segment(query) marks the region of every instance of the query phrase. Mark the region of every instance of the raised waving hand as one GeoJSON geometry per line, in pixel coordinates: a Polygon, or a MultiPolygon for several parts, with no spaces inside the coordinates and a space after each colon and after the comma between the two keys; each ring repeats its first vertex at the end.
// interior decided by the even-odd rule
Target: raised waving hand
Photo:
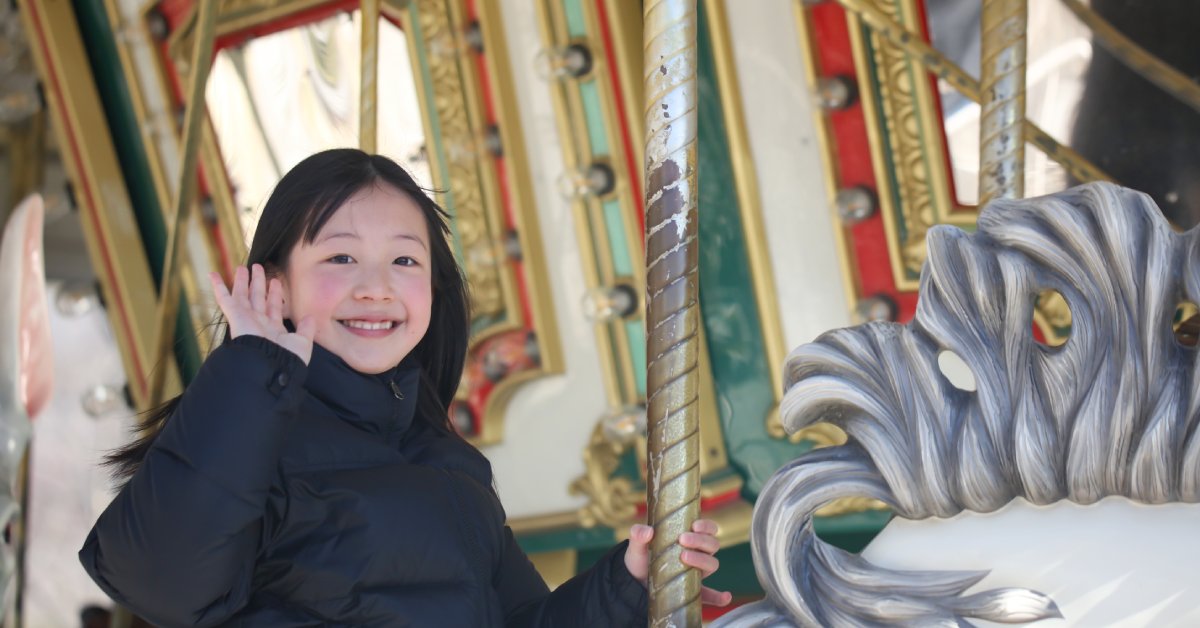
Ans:
{"type": "Polygon", "coordinates": [[[232,288],[227,289],[220,275],[214,272],[210,274],[214,296],[227,321],[232,339],[244,335],[253,335],[268,339],[296,354],[306,365],[310,360],[316,328],[315,323],[309,316],[295,322],[296,332],[289,332],[283,324],[283,286],[278,278],[267,279],[264,269],[260,264],[253,264],[252,271],[240,266],[235,270],[232,288]]]}

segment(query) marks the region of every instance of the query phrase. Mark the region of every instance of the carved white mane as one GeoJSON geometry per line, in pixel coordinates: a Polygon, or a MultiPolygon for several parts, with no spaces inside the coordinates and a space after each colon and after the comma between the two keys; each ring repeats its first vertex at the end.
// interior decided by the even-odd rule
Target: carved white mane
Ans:
{"type": "Polygon", "coordinates": [[[910,324],[875,323],[831,332],[789,355],[781,414],[789,433],[823,420],[842,427],[850,437],[848,445],[809,452],[780,469],[761,491],[753,517],[752,544],[756,570],[768,598],[727,615],[718,625],[862,626],[885,623],[965,625],[968,618],[1015,623],[1059,615],[1050,598],[1027,589],[1000,589],[964,596],[987,572],[888,571],[821,541],[813,532],[813,512],[839,497],[864,496],[881,499],[903,518],[949,517],[963,511],[992,512],[1018,497],[1043,505],[1065,500],[1087,505],[1108,496],[1122,496],[1139,503],[1200,502],[1200,437],[1196,428],[1200,396],[1195,350],[1179,344],[1171,324],[1180,301],[1200,302],[1200,229],[1175,233],[1147,195],[1099,182],[1041,198],[994,202],[982,212],[975,235],[942,225],[929,231],[917,314],[910,324]],[[1061,348],[1039,344],[1032,334],[1033,308],[1039,293],[1048,288],[1062,293],[1072,312],[1071,336],[1061,348]],[[977,391],[956,389],[940,372],[936,358],[944,350],[961,356],[974,375],[977,391]]]}

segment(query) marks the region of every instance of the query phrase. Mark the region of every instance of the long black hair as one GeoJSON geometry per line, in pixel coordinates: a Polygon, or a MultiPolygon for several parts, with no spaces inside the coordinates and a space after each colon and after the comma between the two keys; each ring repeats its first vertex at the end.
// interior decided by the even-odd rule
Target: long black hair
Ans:
{"type": "MultiPolygon", "coordinates": [[[[447,410],[459,386],[469,342],[469,303],[465,279],[449,245],[448,214],[432,200],[404,169],[387,157],[369,154],[356,149],[332,149],[315,154],[300,162],[279,181],[264,207],[253,238],[246,265],[261,264],[270,272],[281,272],[287,267],[288,257],[297,244],[313,242],[320,230],[340,207],[358,192],[373,186],[391,186],[405,193],[417,203],[426,219],[430,242],[433,300],[428,330],[411,352],[419,361],[421,372],[416,417],[441,434],[455,435],[447,410]]],[[[135,473],[163,426],[178,406],[182,394],[147,412],[140,426],[145,435],[110,455],[105,459],[117,478],[127,479],[135,473]]]]}

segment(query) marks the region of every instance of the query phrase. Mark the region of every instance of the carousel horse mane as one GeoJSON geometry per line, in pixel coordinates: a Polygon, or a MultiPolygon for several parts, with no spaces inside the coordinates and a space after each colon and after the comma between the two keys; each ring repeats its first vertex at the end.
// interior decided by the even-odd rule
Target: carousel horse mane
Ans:
{"type": "Polygon", "coordinates": [[[863,496],[883,500],[903,519],[946,518],[964,512],[991,513],[1020,497],[1037,506],[1068,500],[1086,505],[1114,495],[1141,504],[1200,503],[1200,384],[1195,349],[1178,341],[1172,325],[1180,301],[1200,302],[1200,229],[1174,232],[1149,196],[1107,183],[1093,183],[1041,198],[993,201],[981,214],[974,235],[946,225],[930,230],[916,316],[909,324],[873,323],[832,331],[789,354],[781,416],[789,433],[821,421],[838,425],[850,436],[847,445],[811,451],[780,469],[761,491],[754,511],[751,538],[756,571],[768,597],[725,616],[718,625],[863,626],[883,623],[964,625],[971,619],[1011,623],[1060,616],[1053,599],[1031,590],[1007,588],[966,594],[988,571],[905,571],[884,569],[822,541],[814,534],[813,513],[837,498],[863,496]],[[1042,345],[1031,331],[1037,296],[1048,288],[1062,294],[1071,311],[1070,337],[1061,347],[1042,345]],[[938,368],[939,353],[952,351],[972,370],[976,391],[957,389],[938,368]]]}

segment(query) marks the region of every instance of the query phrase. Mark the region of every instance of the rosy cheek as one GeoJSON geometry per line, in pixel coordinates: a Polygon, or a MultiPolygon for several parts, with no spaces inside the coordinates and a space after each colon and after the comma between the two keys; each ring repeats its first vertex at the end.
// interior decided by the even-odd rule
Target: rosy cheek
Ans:
{"type": "Polygon", "coordinates": [[[341,297],[343,282],[335,276],[318,273],[307,281],[297,296],[296,307],[302,310],[299,314],[318,318],[318,324],[334,314],[341,297]]]}

